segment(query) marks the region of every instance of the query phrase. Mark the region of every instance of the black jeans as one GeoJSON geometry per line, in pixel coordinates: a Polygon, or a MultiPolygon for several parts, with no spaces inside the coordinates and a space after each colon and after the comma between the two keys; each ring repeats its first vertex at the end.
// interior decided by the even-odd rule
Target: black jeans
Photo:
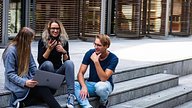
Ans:
{"type": "Polygon", "coordinates": [[[22,105],[22,103],[26,106],[28,106],[44,102],[51,108],[61,108],[61,107],[57,101],[55,99],[53,95],[53,94],[57,91],[44,86],[35,86],[35,87],[30,89],[30,91],[28,95],[21,103],[22,105]]]}

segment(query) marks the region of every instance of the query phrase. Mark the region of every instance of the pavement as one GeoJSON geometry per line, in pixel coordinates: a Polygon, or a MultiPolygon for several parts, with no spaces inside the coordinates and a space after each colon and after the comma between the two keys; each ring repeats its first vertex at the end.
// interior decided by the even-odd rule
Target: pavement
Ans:
{"type": "MultiPolygon", "coordinates": [[[[119,62],[116,69],[116,72],[138,68],[166,62],[175,61],[185,59],[192,58],[192,36],[186,37],[180,37],[166,36],[168,37],[158,38],[149,38],[133,39],[119,38],[115,37],[111,37],[112,42],[110,47],[109,50],[114,53],[119,57],[119,62]]],[[[94,42],[86,42],[78,39],[76,40],[69,40],[69,51],[71,59],[74,62],[75,66],[75,79],[82,60],[84,55],[90,48],[94,48],[93,43],[94,42]]],[[[4,80],[4,68],[2,58],[2,54],[4,50],[4,48],[0,50],[0,59],[1,57],[0,64],[0,88],[3,88],[4,80]]],[[[38,67],[37,59],[38,43],[39,42],[36,41],[32,42],[32,53],[34,56],[34,58],[36,61],[38,67]]],[[[84,75],[88,77],[88,72],[84,75]]]]}

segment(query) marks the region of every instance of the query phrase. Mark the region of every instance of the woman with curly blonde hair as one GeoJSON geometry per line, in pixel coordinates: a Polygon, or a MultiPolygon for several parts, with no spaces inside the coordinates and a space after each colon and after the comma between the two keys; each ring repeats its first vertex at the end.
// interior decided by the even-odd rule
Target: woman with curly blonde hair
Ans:
{"type": "Polygon", "coordinates": [[[67,84],[67,91],[68,95],[67,102],[67,107],[72,108],[74,107],[74,65],[72,61],[70,59],[69,53],[69,49],[68,36],[63,25],[60,21],[55,19],[51,19],[45,26],[44,30],[42,34],[42,38],[39,40],[38,47],[38,58],[39,68],[40,70],[44,70],[56,73],[65,75],[65,79],[67,84]]]}

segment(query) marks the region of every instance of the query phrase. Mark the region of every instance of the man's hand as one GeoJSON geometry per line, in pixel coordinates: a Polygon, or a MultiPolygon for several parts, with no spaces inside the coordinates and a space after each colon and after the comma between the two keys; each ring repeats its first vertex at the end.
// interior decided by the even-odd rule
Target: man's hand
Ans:
{"type": "Polygon", "coordinates": [[[97,55],[95,51],[91,56],[91,59],[94,63],[99,61],[99,60],[101,53],[97,55]]]}
{"type": "Polygon", "coordinates": [[[81,91],[80,92],[80,96],[83,101],[85,99],[90,96],[89,95],[88,91],[86,87],[82,87],[81,91]]]}

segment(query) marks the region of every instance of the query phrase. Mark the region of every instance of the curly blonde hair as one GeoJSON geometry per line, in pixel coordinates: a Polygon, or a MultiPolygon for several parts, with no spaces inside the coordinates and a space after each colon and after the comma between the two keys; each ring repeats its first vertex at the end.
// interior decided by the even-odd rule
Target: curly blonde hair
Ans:
{"type": "Polygon", "coordinates": [[[62,45],[66,45],[65,44],[68,39],[68,35],[63,25],[59,20],[55,19],[51,19],[45,26],[44,30],[42,34],[42,39],[44,43],[45,46],[48,47],[48,41],[50,34],[50,28],[52,23],[57,23],[59,25],[60,29],[60,37],[59,38],[62,45]]]}

